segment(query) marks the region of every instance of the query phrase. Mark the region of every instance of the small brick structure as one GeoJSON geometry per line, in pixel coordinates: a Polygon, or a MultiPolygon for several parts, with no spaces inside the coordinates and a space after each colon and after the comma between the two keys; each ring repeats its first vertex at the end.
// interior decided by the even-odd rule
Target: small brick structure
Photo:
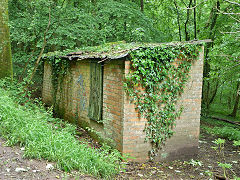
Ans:
{"type": "MultiPolygon", "coordinates": [[[[82,53],[73,53],[63,57],[69,59],[70,67],[62,82],[58,84],[57,90],[53,91],[52,74],[52,69],[50,64],[46,60],[44,66],[43,95],[43,102],[49,105],[58,105],[58,114],[65,119],[71,122],[74,122],[84,128],[88,127],[92,128],[104,139],[111,139],[111,145],[123,153],[126,153],[135,158],[133,161],[145,161],[149,159],[149,152],[151,149],[151,144],[145,141],[145,136],[144,128],[147,121],[141,117],[135,108],[134,104],[130,102],[128,96],[125,92],[123,85],[125,77],[129,72],[131,65],[129,58],[129,51],[123,51],[115,57],[111,57],[105,54],[100,55],[91,55],[82,53]],[[89,108],[93,102],[92,97],[94,84],[91,84],[91,79],[96,78],[91,72],[91,63],[96,62],[101,62],[102,73],[101,78],[102,86],[101,93],[102,103],[101,117],[104,121],[100,123],[89,116],[89,108]]],[[[184,106],[182,114],[176,121],[176,125],[174,128],[175,134],[169,139],[168,139],[156,158],[156,161],[191,158],[198,153],[198,144],[200,124],[201,97],[202,89],[202,80],[204,52],[204,46],[200,52],[197,60],[193,62],[190,72],[190,77],[176,106],[184,106]]]]}

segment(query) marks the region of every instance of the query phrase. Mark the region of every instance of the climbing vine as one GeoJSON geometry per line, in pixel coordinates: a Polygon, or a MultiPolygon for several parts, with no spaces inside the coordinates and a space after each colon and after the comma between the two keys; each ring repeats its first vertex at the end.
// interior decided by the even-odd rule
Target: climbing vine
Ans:
{"type": "Polygon", "coordinates": [[[141,48],[131,52],[131,68],[124,85],[130,99],[130,101],[134,103],[136,108],[140,112],[141,116],[147,119],[148,121],[145,127],[146,137],[151,143],[153,147],[150,156],[153,157],[164,142],[173,135],[173,126],[175,125],[175,121],[180,115],[183,108],[176,108],[177,101],[187,81],[192,62],[198,55],[198,45],[186,44],[188,45],[170,46],[165,46],[146,48],[141,48]]]}
{"type": "MultiPolygon", "coordinates": [[[[47,59],[49,64],[51,65],[52,74],[51,74],[53,89],[53,93],[52,91],[53,97],[54,107],[55,111],[58,111],[59,107],[57,103],[56,102],[56,97],[59,84],[60,86],[60,92],[61,90],[61,85],[63,81],[63,79],[67,73],[70,66],[70,64],[69,60],[62,59],[57,57],[58,56],[49,56],[47,59]]],[[[60,94],[62,94],[61,92],[60,94]]]]}
{"type": "Polygon", "coordinates": [[[50,57],[48,62],[51,64],[52,72],[52,79],[53,87],[56,91],[59,84],[60,83],[62,83],[63,79],[63,77],[67,74],[69,66],[70,66],[69,64],[69,60],[62,59],[57,57],[50,57]]]}

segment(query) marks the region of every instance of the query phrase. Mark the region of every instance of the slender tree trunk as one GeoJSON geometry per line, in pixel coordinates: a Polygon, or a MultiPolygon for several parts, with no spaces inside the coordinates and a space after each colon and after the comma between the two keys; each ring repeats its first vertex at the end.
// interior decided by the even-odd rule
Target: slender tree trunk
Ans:
{"type": "Polygon", "coordinates": [[[144,0],[140,0],[141,7],[140,8],[141,12],[144,12],[144,0]]]}
{"type": "MultiPolygon", "coordinates": [[[[217,6],[217,9],[220,9],[220,3],[218,0],[216,4],[212,9],[212,13],[210,14],[211,22],[206,26],[210,26],[209,28],[209,32],[208,39],[210,39],[214,40],[214,34],[213,30],[216,24],[217,18],[218,18],[218,14],[216,8],[217,6]]],[[[203,76],[205,78],[209,78],[210,67],[209,60],[209,53],[210,49],[213,45],[212,41],[211,43],[207,43],[205,55],[204,67],[203,76]]],[[[202,95],[203,101],[203,103],[207,105],[209,101],[209,99],[210,85],[209,80],[205,80],[204,82],[203,80],[203,87],[205,87],[202,95]]]]}
{"type": "Polygon", "coordinates": [[[7,77],[13,77],[12,60],[11,52],[10,37],[9,29],[8,24],[8,0],[0,0],[0,78],[7,77]]]}
{"type": "MultiPolygon", "coordinates": [[[[196,7],[194,9],[194,39],[197,39],[197,28],[196,15],[196,7]]],[[[194,0],[194,6],[196,6],[196,1],[197,0],[194,0]]]]}
{"type": "Polygon", "coordinates": [[[232,113],[231,112],[230,116],[235,117],[236,117],[239,103],[240,97],[240,92],[239,94],[240,87],[240,83],[238,80],[237,84],[237,88],[236,91],[237,89],[237,94],[234,106],[232,113]]]}
{"type": "Polygon", "coordinates": [[[180,16],[177,4],[175,0],[174,0],[174,4],[177,12],[177,18],[179,33],[179,40],[182,41],[181,34],[181,29],[180,20],[180,16]]]}
{"type": "Polygon", "coordinates": [[[33,78],[38,67],[42,57],[44,51],[47,43],[47,38],[46,38],[49,28],[51,24],[51,9],[49,6],[49,19],[47,27],[44,33],[44,38],[42,47],[40,53],[36,62],[33,70],[31,74],[30,79],[29,79],[27,84],[26,87],[28,87],[33,78]]]}
{"type": "Polygon", "coordinates": [[[216,85],[211,98],[209,102],[209,107],[211,104],[214,100],[214,99],[216,96],[218,89],[219,81],[217,81],[216,85]]]}
{"type": "MultiPolygon", "coordinates": [[[[220,9],[220,3],[218,0],[215,8],[215,6],[214,4],[213,11],[213,15],[209,15],[212,16],[211,25],[210,24],[208,39],[210,39],[214,40],[214,35],[213,37],[214,33],[213,30],[215,26],[217,21],[218,15],[216,8],[217,7],[217,9],[220,9]]],[[[208,56],[210,48],[214,45],[213,44],[212,42],[210,43],[208,43],[207,46],[205,56],[206,61],[204,62],[207,63],[209,66],[208,60],[208,56]]],[[[204,75],[204,77],[208,77],[208,76],[210,69],[211,68],[205,68],[204,75]]]]}
{"type": "MultiPolygon", "coordinates": [[[[187,18],[185,24],[185,40],[188,41],[190,40],[190,36],[187,29],[187,25],[189,20],[190,13],[190,9],[187,9],[187,18]]],[[[188,7],[186,8],[190,8],[192,4],[192,0],[190,0],[189,3],[188,7]]]]}

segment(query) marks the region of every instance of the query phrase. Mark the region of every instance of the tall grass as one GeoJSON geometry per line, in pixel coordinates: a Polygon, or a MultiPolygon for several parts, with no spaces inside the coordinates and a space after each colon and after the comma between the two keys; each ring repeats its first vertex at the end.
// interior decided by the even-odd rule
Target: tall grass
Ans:
{"type": "Polygon", "coordinates": [[[120,163],[120,153],[114,149],[110,152],[108,148],[99,150],[91,148],[85,144],[79,142],[74,136],[76,127],[72,125],[65,123],[64,128],[59,128],[58,124],[48,123],[56,120],[51,117],[43,108],[39,108],[33,105],[24,107],[20,105],[10,96],[10,92],[0,88],[0,135],[4,137],[10,145],[20,144],[20,146],[25,146],[24,155],[25,157],[32,158],[44,159],[57,162],[57,167],[66,171],[78,170],[84,173],[90,174],[101,177],[110,177],[118,173],[121,168],[120,163]]]}

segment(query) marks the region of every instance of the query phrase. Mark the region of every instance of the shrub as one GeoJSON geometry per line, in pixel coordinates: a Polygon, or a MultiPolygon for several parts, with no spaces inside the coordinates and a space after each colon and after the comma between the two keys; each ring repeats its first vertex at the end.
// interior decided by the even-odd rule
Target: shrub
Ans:
{"type": "Polygon", "coordinates": [[[231,127],[216,127],[212,128],[205,126],[202,127],[202,128],[207,131],[207,132],[218,136],[219,137],[226,138],[230,140],[236,140],[236,141],[240,140],[240,131],[238,129],[231,127]]]}

